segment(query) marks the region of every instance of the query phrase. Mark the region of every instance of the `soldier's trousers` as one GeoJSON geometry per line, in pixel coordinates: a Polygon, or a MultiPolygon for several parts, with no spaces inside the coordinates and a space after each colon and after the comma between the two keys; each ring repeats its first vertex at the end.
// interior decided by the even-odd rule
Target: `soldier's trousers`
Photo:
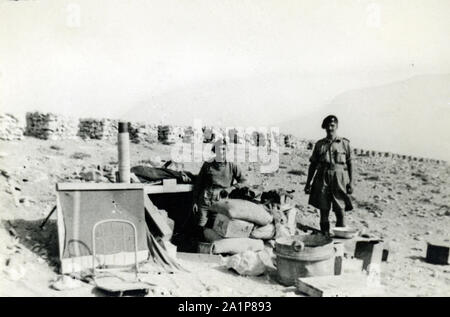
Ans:
{"type": "MultiPolygon", "coordinates": [[[[329,233],[330,229],[329,219],[329,215],[330,209],[327,210],[323,209],[325,210],[320,210],[320,228],[323,233],[329,233]]],[[[343,210],[341,209],[335,209],[334,212],[336,216],[336,227],[345,227],[345,215],[343,210]]]]}

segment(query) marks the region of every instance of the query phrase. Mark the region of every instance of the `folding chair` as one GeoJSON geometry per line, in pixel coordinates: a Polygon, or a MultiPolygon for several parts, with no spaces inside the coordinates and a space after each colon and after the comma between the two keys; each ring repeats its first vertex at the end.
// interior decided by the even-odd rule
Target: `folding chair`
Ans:
{"type": "MultiPolygon", "coordinates": [[[[92,261],[92,268],[94,280],[98,288],[111,293],[118,293],[121,297],[125,291],[143,291],[148,292],[149,284],[140,282],[138,275],[139,271],[138,256],[137,233],[136,226],[130,221],[119,219],[109,219],[97,222],[93,227],[92,232],[92,246],[93,250],[92,261]],[[128,281],[121,277],[115,274],[111,274],[104,276],[98,277],[96,272],[110,272],[123,270],[123,268],[97,268],[96,260],[97,260],[98,240],[106,238],[98,234],[102,225],[116,223],[122,224],[122,239],[123,247],[126,248],[128,240],[133,239],[135,276],[134,281],[128,281]],[[127,234],[125,228],[132,228],[132,237],[127,234]]],[[[103,252],[105,252],[106,246],[105,241],[103,241],[103,252]]],[[[125,266],[129,265],[124,260],[125,266]]],[[[115,242],[110,241],[112,245],[115,242]]],[[[127,257],[125,253],[123,257],[127,257]]],[[[114,232],[117,234],[118,231],[114,232]]]]}

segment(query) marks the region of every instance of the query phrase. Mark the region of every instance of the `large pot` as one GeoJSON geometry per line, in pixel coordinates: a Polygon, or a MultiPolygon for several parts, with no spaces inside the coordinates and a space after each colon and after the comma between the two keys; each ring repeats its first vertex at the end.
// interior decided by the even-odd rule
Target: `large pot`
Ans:
{"type": "Polygon", "coordinates": [[[287,286],[295,285],[296,280],[300,277],[308,277],[330,275],[334,275],[335,252],[332,239],[321,235],[307,235],[303,236],[297,236],[289,238],[281,238],[276,240],[275,251],[278,275],[280,283],[287,286]]]}

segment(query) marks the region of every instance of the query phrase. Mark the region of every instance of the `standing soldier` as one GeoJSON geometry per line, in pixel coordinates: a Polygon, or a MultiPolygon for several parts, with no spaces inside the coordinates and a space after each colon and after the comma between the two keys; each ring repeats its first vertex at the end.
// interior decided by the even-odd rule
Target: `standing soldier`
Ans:
{"type": "Polygon", "coordinates": [[[337,117],[333,115],[329,115],[322,121],[322,128],[326,130],[326,137],[320,140],[315,144],[311,158],[306,184],[304,189],[306,194],[310,194],[309,200],[309,204],[320,209],[320,227],[323,234],[329,236],[330,234],[329,214],[331,207],[336,215],[336,227],[345,227],[345,220],[344,211],[349,211],[353,209],[349,195],[353,193],[352,182],[352,177],[353,173],[352,168],[350,142],[348,139],[337,136],[338,121],[337,117]],[[311,181],[314,176],[314,179],[311,187],[311,181]]]}

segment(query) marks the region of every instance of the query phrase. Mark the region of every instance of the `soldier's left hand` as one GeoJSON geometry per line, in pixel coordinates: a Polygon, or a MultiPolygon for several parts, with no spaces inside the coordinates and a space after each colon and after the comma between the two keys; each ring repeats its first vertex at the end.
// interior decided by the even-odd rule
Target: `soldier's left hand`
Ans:
{"type": "Polygon", "coordinates": [[[352,184],[347,184],[346,188],[347,194],[351,195],[353,193],[353,189],[352,184]]]}

